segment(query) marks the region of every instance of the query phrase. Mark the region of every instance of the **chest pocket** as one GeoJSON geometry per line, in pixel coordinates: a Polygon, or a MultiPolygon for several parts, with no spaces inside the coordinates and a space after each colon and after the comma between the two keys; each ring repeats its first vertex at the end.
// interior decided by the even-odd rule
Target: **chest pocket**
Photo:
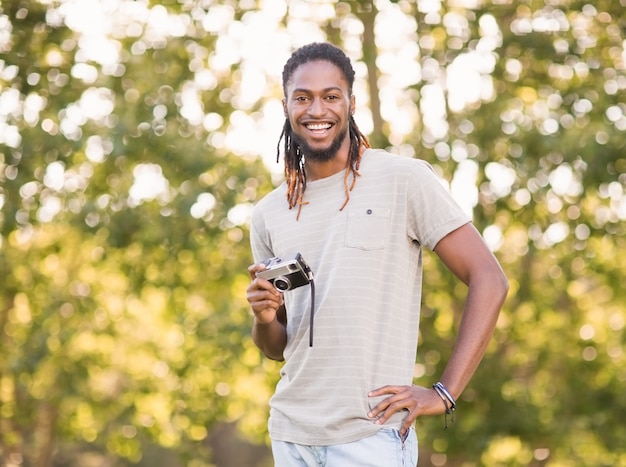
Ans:
{"type": "Polygon", "coordinates": [[[348,213],[348,222],[345,240],[345,246],[365,250],[385,249],[386,240],[389,227],[390,215],[390,209],[376,208],[364,208],[366,209],[352,210],[348,213]]]}

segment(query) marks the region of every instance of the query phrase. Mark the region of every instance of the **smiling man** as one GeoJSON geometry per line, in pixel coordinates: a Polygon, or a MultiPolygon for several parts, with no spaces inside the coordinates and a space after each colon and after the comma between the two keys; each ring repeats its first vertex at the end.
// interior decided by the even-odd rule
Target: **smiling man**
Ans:
{"type": "Polygon", "coordinates": [[[286,95],[290,97],[284,101],[285,114],[293,131],[292,135],[294,142],[306,156],[308,161],[325,162],[332,160],[340,150],[345,153],[349,148],[348,128],[349,120],[354,108],[354,97],[347,88],[341,70],[328,61],[314,61],[302,65],[295,70],[286,90],[286,95]],[[327,83],[317,82],[323,77],[327,83]],[[344,86],[340,87],[335,84],[343,82],[344,86]]]}
{"type": "Polygon", "coordinates": [[[387,467],[417,465],[417,439],[413,425],[418,416],[454,413],[457,400],[483,357],[509,286],[500,266],[469,219],[441,185],[428,163],[372,149],[352,117],[356,105],[352,90],[355,72],[343,51],[327,43],[314,43],[298,49],[284,65],[283,79],[285,123],[280,140],[284,140],[285,182],[256,204],[251,222],[251,245],[255,263],[249,267],[251,282],[246,292],[254,317],[252,335],[255,343],[268,358],[285,361],[270,407],[269,429],[276,466],[387,467]],[[440,379],[429,387],[413,385],[422,289],[422,247],[431,248],[468,289],[456,345],[440,379]],[[279,291],[271,280],[256,275],[266,269],[266,259],[276,257],[286,260],[296,257],[299,252],[314,273],[315,288],[301,287],[279,291]]]}

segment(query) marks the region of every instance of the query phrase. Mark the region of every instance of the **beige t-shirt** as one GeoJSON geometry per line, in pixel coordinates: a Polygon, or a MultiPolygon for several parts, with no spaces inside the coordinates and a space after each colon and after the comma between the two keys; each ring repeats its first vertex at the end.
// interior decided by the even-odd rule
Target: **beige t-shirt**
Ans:
{"type": "MultiPolygon", "coordinates": [[[[422,245],[433,250],[441,238],[471,220],[454,201],[426,162],[371,149],[364,152],[355,186],[343,211],[339,210],[345,199],[344,172],[308,183],[300,218],[296,221],[297,208],[288,210],[284,183],[260,201],[253,211],[251,230],[251,244],[255,263],[274,256],[289,260],[299,251],[313,271],[316,291],[313,347],[309,347],[310,288],[306,286],[285,292],[288,338],[280,380],[270,403],[269,433],[273,439],[308,445],[328,445],[350,442],[372,435],[380,428],[366,414],[382,399],[369,400],[367,392],[385,385],[411,385],[416,355],[422,285],[422,245]]],[[[399,428],[404,413],[397,413],[386,425],[399,428]]]]}

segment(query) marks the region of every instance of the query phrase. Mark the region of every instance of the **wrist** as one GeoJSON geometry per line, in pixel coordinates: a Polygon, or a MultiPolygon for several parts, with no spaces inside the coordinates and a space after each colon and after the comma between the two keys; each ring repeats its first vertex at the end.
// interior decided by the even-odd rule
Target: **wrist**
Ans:
{"type": "Polygon", "coordinates": [[[274,314],[272,318],[268,317],[264,319],[261,318],[257,315],[255,315],[254,320],[255,325],[261,327],[267,327],[273,325],[277,320],[276,314],[274,314]]]}
{"type": "Polygon", "coordinates": [[[455,420],[456,401],[450,392],[440,381],[432,385],[433,390],[436,392],[441,399],[445,407],[445,411],[444,416],[445,423],[444,430],[447,430],[448,426],[447,420],[447,416],[451,414],[451,420],[454,424],[455,420]]]}

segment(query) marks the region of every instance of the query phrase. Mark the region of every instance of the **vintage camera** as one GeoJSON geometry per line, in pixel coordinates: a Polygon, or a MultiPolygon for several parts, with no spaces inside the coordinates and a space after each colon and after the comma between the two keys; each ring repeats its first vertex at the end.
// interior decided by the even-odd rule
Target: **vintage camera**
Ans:
{"type": "Polygon", "coordinates": [[[297,288],[310,283],[310,268],[298,252],[293,260],[283,260],[277,257],[267,259],[262,263],[266,265],[266,270],[257,272],[256,276],[269,280],[277,289],[283,292],[297,288]]]}

